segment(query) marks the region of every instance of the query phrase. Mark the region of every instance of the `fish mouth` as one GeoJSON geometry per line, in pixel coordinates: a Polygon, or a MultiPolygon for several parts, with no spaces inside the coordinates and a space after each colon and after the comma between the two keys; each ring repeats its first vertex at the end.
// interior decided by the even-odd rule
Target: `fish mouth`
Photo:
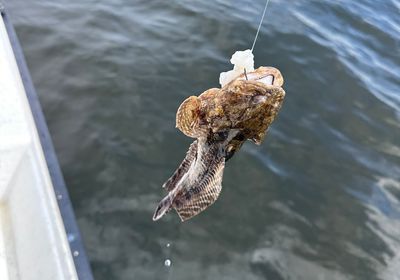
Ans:
{"type": "Polygon", "coordinates": [[[273,67],[259,67],[259,68],[255,70],[252,72],[247,72],[246,74],[246,71],[238,77],[238,80],[245,80],[250,81],[259,82],[267,86],[273,86],[282,87],[284,82],[282,75],[279,70],[273,67]]]}
{"type": "Polygon", "coordinates": [[[262,83],[266,85],[273,85],[274,80],[274,76],[270,74],[268,75],[267,75],[263,77],[258,79],[257,81],[262,83]]]}
{"type": "Polygon", "coordinates": [[[240,80],[254,81],[257,82],[263,83],[264,85],[271,86],[274,84],[275,77],[271,74],[268,74],[260,76],[260,74],[255,72],[251,72],[253,73],[248,73],[243,77],[240,78],[240,80]]]}
{"type": "Polygon", "coordinates": [[[253,72],[246,75],[247,76],[247,80],[259,82],[263,83],[264,85],[268,85],[272,86],[275,78],[274,75],[270,74],[264,75],[260,77],[260,75],[256,73],[253,72]]]}

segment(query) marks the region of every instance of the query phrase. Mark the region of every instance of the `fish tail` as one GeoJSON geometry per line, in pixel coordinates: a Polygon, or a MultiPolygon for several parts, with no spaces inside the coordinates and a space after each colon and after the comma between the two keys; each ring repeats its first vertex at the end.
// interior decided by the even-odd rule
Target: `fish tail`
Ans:
{"type": "Polygon", "coordinates": [[[153,216],[153,221],[156,221],[163,217],[171,208],[172,207],[173,197],[169,193],[166,197],[161,200],[157,207],[155,212],[153,216]]]}

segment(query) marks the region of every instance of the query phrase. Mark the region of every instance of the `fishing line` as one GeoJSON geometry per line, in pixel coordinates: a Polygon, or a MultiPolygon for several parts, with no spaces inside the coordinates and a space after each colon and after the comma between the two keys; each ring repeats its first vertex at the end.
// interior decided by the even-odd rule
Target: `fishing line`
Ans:
{"type": "Polygon", "coordinates": [[[262,17],[259,24],[256,35],[253,42],[251,50],[252,53],[255,46],[258,36],[260,30],[266,13],[269,1],[270,0],[266,0],[266,2],[262,16],[262,17]]]}

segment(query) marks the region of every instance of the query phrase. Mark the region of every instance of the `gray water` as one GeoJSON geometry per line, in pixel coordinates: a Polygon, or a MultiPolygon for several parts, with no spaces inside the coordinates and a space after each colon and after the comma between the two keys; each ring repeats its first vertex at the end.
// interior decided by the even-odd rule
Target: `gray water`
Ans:
{"type": "Polygon", "coordinates": [[[231,68],[228,60],[234,51],[250,48],[265,1],[191,1],[187,0],[155,1],[112,0],[108,1],[40,1],[12,0],[8,5],[40,98],[63,170],[96,280],[145,279],[400,279],[400,4],[399,0],[321,1],[295,1],[271,0],[265,22],[255,49],[256,65],[276,66],[285,77],[286,100],[264,143],[259,147],[249,142],[226,166],[222,194],[216,203],[202,214],[182,224],[173,212],[155,224],[151,218],[157,203],[165,193],[160,187],[182,160],[191,140],[175,129],[175,112],[181,101],[190,95],[196,95],[209,88],[218,86],[218,74],[231,68]],[[166,259],[171,259],[171,267],[163,266],[166,259]]]}

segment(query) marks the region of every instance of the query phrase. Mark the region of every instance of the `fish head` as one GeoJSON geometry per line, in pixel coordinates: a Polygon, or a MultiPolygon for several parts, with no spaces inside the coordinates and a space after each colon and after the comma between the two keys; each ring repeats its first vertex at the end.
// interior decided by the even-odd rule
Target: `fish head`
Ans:
{"type": "Polygon", "coordinates": [[[176,126],[186,135],[193,138],[206,137],[211,133],[216,133],[233,129],[238,129],[245,139],[251,139],[257,144],[261,143],[269,126],[276,116],[282,104],[286,92],[282,89],[283,81],[283,77],[278,69],[271,67],[260,67],[252,72],[244,73],[228,84],[221,89],[215,88],[210,89],[204,92],[199,96],[192,96],[186,99],[180,106],[177,112],[176,121],[176,126]]]}
{"type": "Polygon", "coordinates": [[[285,96],[285,92],[282,87],[283,85],[283,77],[278,69],[271,67],[261,67],[250,73],[244,73],[223,88],[218,96],[215,100],[215,104],[211,104],[208,116],[212,116],[208,120],[212,125],[213,132],[219,131],[227,128],[231,128],[239,129],[242,136],[247,139],[253,140],[256,144],[260,144],[265,136],[266,132],[278,113],[282,105],[285,96]],[[214,109],[219,107],[219,110],[214,109]],[[218,114],[218,117],[213,116],[218,114]]]}

